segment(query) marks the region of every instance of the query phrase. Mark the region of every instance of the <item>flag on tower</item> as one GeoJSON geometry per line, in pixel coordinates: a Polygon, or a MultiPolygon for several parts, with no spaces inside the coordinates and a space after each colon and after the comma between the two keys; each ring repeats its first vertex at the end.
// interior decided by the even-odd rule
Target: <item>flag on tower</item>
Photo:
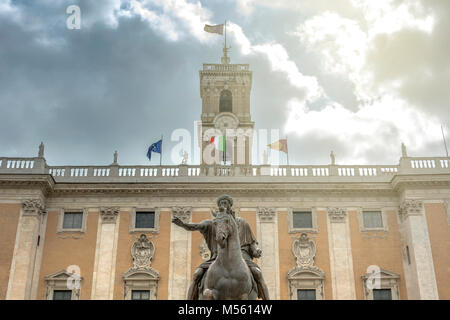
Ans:
{"type": "Polygon", "coordinates": [[[211,137],[210,142],[210,143],[215,145],[215,149],[224,152],[226,148],[226,137],[224,136],[219,136],[215,137],[211,137]]]}
{"type": "Polygon", "coordinates": [[[277,141],[268,145],[270,148],[275,150],[285,152],[286,154],[288,153],[287,140],[288,139],[281,139],[277,141]]]}
{"type": "Polygon", "coordinates": [[[211,33],[216,33],[222,35],[223,35],[224,25],[225,24],[213,25],[208,25],[206,24],[204,28],[204,31],[211,33]]]}
{"type": "Polygon", "coordinates": [[[220,159],[225,162],[230,161],[232,160],[233,156],[233,147],[232,140],[226,138],[226,136],[216,136],[210,138],[210,143],[215,145],[215,150],[217,150],[220,159]]]}

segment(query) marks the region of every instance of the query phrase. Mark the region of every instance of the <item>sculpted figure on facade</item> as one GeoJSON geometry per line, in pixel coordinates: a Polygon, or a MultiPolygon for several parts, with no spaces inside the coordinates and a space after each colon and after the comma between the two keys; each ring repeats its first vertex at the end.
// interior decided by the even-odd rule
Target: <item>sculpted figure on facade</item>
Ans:
{"type": "Polygon", "coordinates": [[[183,221],[174,214],[172,222],[188,231],[200,231],[203,236],[211,255],[210,259],[201,264],[194,273],[192,282],[188,291],[188,299],[195,300],[199,300],[199,294],[203,293],[204,276],[210,267],[214,262],[218,256],[218,238],[216,233],[218,220],[228,216],[232,218],[232,223],[237,225],[238,237],[241,249],[242,257],[249,269],[253,278],[256,283],[258,297],[265,300],[269,299],[268,289],[263,278],[260,267],[252,259],[261,257],[262,253],[248,223],[244,219],[235,216],[235,212],[232,208],[233,202],[232,198],[226,195],[223,195],[217,198],[217,203],[219,211],[214,213],[214,218],[209,220],[205,220],[199,223],[188,223],[183,221]]]}
{"type": "Polygon", "coordinates": [[[42,141],[39,146],[38,156],[39,158],[43,158],[44,156],[44,145],[42,141]]]}

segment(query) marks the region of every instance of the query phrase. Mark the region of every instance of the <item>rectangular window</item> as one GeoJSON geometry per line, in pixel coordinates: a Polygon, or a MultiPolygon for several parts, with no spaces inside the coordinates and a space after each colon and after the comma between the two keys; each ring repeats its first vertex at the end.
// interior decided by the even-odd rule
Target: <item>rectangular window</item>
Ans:
{"type": "Polygon", "coordinates": [[[382,215],[381,211],[364,211],[363,214],[363,218],[364,228],[383,228],[383,224],[382,215]]]}
{"type": "Polygon", "coordinates": [[[63,229],[81,229],[82,227],[83,212],[64,212],[63,227],[63,229]]]}
{"type": "Polygon", "coordinates": [[[132,290],[132,293],[131,300],[150,300],[150,291],[148,290],[132,290]]]}
{"type": "Polygon", "coordinates": [[[154,211],[150,211],[148,212],[136,212],[135,228],[154,228],[155,222],[155,213],[154,211]]]}
{"type": "Polygon", "coordinates": [[[303,228],[311,228],[313,227],[312,220],[312,212],[308,211],[301,212],[297,211],[298,212],[293,212],[293,227],[296,228],[302,229],[303,228]]]}
{"type": "Polygon", "coordinates": [[[54,290],[53,293],[53,300],[71,300],[72,298],[72,290],[54,290]]]}
{"type": "Polygon", "coordinates": [[[316,300],[316,290],[314,289],[298,289],[297,292],[297,299],[300,300],[316,300]]]}
{"type": "Polygon", "coordinates": [[[391,289],[373,289],[373,300],[392,300],[392,296],[391,289]]]}

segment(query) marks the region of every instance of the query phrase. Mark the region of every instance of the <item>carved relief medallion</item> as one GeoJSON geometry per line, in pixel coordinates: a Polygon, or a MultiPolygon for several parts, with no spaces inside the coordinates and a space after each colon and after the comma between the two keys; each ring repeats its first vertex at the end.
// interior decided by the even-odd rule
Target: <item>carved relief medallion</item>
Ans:
{"type": "Polygon", "coordinates": [[[153,259],[155,248],[151,240],[147,238],[146,234],[141,234],[139,238],[134,242],[131,248],[131,254],[133,261],[133,269],[150,269],[151,261],[153,259]]]}
{"type": "Polygon", "coordinates": [[[293,255],[295,256],[297,265],[299,267],[309,267],[313,266],[316,252],[316,247],[314,241],[308,237],[306,233],[302,233],[300,237],[296,239],[293,243],[292,248],[293,255]]]}

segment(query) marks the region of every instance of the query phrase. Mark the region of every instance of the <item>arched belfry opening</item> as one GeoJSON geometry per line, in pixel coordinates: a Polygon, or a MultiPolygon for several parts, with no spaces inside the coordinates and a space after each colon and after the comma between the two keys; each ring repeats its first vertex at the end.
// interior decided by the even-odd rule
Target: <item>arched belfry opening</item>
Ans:
{"type": "Polygon", "coordinates": [[[232,95],[231,91],[224,89],[226,90],[222,90],[220,95],[219,112],[232,112],[232,95]]]}

